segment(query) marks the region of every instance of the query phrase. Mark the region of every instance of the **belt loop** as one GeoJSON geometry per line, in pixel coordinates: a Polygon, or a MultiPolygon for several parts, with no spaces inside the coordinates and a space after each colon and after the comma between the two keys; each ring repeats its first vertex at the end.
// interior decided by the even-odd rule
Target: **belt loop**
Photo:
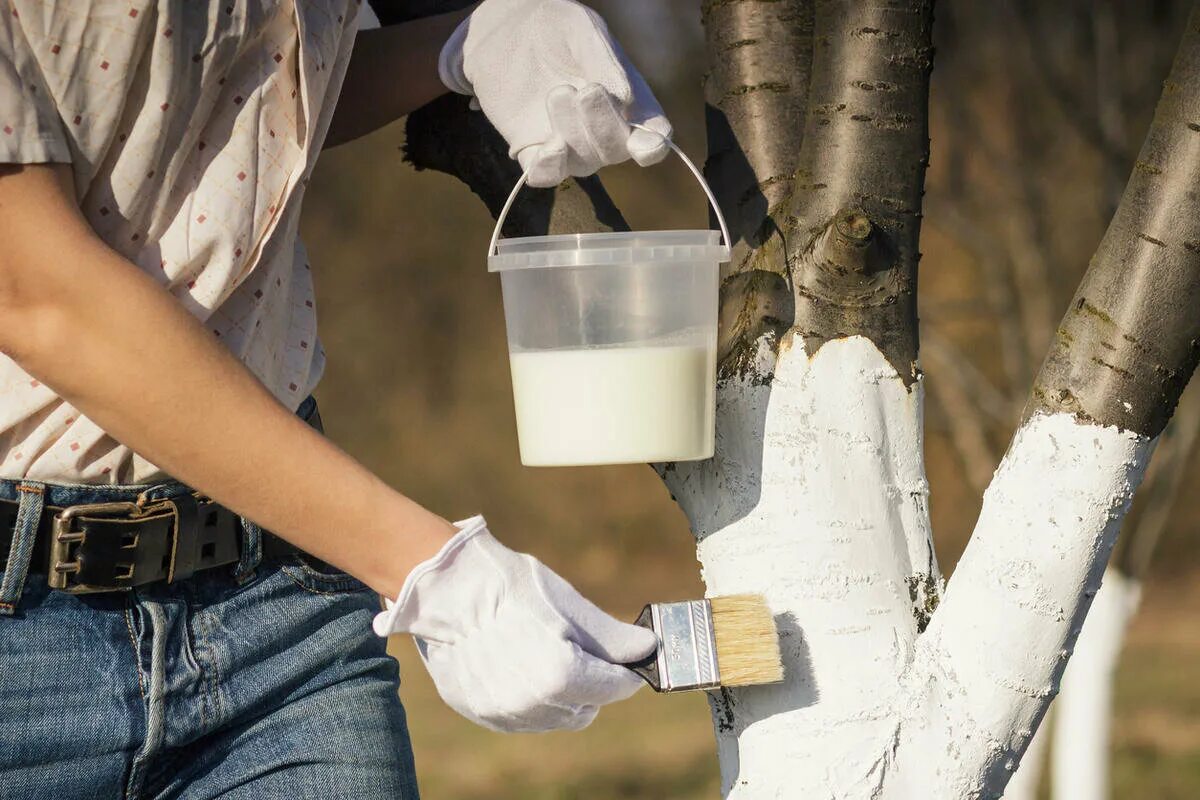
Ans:
{"type": "Polygon", "coordinates": [[[22,593],[25,580],[28,573],[43,509],[45,485],[39,482],[25,481],[16,487],[20,493],[18,512],[2,581],[0,581],[0,615],[13,615],[22,593]]]}
{"type": "Polygon", "coordinates": [[[255,571],[262,559],[262,532],[260,527],[255,523],[243,517],[239,517],[242,529],[241,555],[235,567],[234,577],[239,586],[254,577],[255,571]]]}

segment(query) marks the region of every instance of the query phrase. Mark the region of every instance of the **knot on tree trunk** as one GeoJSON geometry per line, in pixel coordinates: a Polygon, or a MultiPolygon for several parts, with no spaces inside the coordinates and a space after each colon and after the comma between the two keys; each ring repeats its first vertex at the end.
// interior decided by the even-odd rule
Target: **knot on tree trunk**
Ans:
{"type": "Polygon", "coordinates": [[[778,273],[761,269],[755,269],[731,275],[721,286],[718,331],[718,374],[720,378],[745,377],[757,382],[769,382],[770,375],[759,374],[756,358],[759,340],[766,335],[771,335],[775,344],[793,325],[795,314],[793,290],[786,277],[778,273]]]}
{"type": "Polygon", "coordinates": [[[842,207],[822,226],[805,249],[792,259],[791,270],[795,309],[793,330],[804,339],[806,352],[811,356],[827,341],[859,335],[872,339],[909,386],[917,378],[914,278],[889,233],[860,207],[842,207]]]}
{"type": "Polygon", "coordinates": [[[901,273],[893,268],[896,264],[894,249],[890,247],[885,233],[875,226],[863,210],[856,208],[840,210],[815,238],[810,246],[808,257],[801,259],[799,266],[801,273],[797,291],[805,291],[822,302],[844,307],[857,308],[876,307],[895,303],[903,286],[901,273]]]}

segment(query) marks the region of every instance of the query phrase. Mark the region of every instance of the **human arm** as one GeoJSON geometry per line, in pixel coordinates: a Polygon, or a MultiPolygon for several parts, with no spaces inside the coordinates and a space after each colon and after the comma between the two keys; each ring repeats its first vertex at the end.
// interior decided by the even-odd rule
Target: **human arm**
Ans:
{"type": "Polygon", "coordinates": [[[360,32],[326,142],[331,147],[378,128],[440,95],[446,89],[469,95],[510,145],[510,153],[528,172],[531,187],[553,187],[570,176],[589,176],[604,166],[632,159],[645,167],[665,157],[672,128],[651,89],[597,13],[574,0],[484,0],[469,9],[360,32]]]}
{"type": "Polygon", "coordinates": [[[400,24],[362,30],[358,33],[324,146],[330,148],[351,141],[387,125],[448,91],[438,75],[439,53],[450,35],[472,10],[468,9],[427,17],[400,24]]]}
{"type": "Polygon", "coordinates": [[[393,489],[278,403],[259,381],[158,283],[99,240],[77,209],[68,165],[0,166],[0,350],[115,437],[174,476],[316,556],[350,572],[393,601],[375,623],[379,635],[410,631],[420,639],[428,668],[448,704],[472,720],[500,731],[583,727],[594,718],[600,705],[630,696],[641,680],[613,663],[638,660],[655,648],[653,633],[608,617],[531,556],[515,553],[492,538],[480,517],[456,527],[393,489]]]}
{"type": "Polygon", "coordinates": [[[76,206],[70,167],[63,165],[0,166],[0,332],[0,350],[122,442],[174,476],[316,556],[352,573],[382,594],[395,597],[413,566],[436,553],[455,531],[450,523],[394,490],[283,407],[249,371],[154,280],[107,246],[90,228],[76,206]],[[196,413],[198,398],[203,398],[203,413],[196,413]]]}

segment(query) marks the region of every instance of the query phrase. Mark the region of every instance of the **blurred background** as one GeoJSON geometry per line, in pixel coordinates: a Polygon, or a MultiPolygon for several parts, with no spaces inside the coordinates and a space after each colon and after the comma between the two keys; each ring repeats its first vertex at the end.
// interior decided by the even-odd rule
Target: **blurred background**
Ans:
{"type": "MultiPolygon", "coordinates": [[[[980,496],[1016,425],[1029,385],[1134,165],[1190,4],[1168,0],[1071,0],[984,3],[938,0],[931,105],[932,163],[928,174],[920,283],[921,348],[927,402],[926,453],[934,528],[944,572],[950,575],[980,508],[980,496]]],[[[452,519],[484,511],[500,539],[534,553],[614,614],[631,619],[645,602],[702,596],[694,547],[685,520],[648,466],[531,469],[518,461],[499,282],[486,272],[485,253],[492,222],[480,201],[453,178],[414,170],[402,161],[403,124],[324,154],[309,189],[303,230],[317,278],[322,334],[330,364],[318,394],[329,434],[396,486],[452,519]]],[[[1194,443],[1200,424],[1200,399],[1189,389],[1118,544],[1117,563],[1144,584],[1143,603],[1131,626],[1117,679],[1113,774],[1114,798],[1200,798],[1200,550],[1194,443]]],[[[716,797],[719,783],[705,697],[641,695],[606,712],[585,732],[531,737],[494,735],[465,722],[440,703],[407,638],[392,646],[399,659],[424,796],[434,800],[716,797]]],[[[699,159],[705,153],[702,88],[705,66],[698,0],[591,0],[646,74],[676,127],[678,144],[699,159]]],[[[681,165],[669,161],[649,171],[611,168],[604,180],[634,228],[701,227],[706,219],[703,197],[681,165]]]]}

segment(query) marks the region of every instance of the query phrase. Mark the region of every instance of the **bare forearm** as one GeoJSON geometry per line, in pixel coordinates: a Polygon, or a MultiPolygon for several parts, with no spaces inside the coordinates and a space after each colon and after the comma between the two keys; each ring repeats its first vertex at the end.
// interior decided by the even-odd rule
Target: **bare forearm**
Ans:
{"type": "Polygon", "coordinates": [[[425,18],[406,23],[362,31],[358,34],[334,115],[325,142],[325,147],[332,147],[365,135],[384,126],[435,99],[447,91],[438,76],[437,63],[441,48],[457,26],[469,14],[470,8],[459,11],[425,18]]]}
{"type": "Polygon", "coordinates": [[[394,596],[411,567],[436,551],[453,530],[445,521],[386,486],[369,471],[289,412],[164,289],[97,239],[79,216],[63,217],[54,187],[25,181],[19,205],[2,185],[10,178],[0,174],[0,238],[11,244],[0,258],[0,348],[119,440],[175,476],[315,555],[353,573],[380,592],[394,596]],[[51,237],[28,236],[29,230],[54,230],[51,237]],[[194,414],[198,397],[203,398],[204,414],[194,414]],[[36,273],[36,282],[21,276],[36,273]]]}

